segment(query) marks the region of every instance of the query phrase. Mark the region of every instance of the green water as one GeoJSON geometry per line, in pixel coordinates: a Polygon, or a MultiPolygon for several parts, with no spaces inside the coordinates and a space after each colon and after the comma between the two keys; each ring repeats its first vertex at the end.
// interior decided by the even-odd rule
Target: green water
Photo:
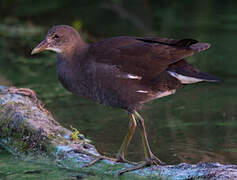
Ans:
{"type": "MultiPolygon", "coordinates": [[[[218,162],[226,164],[237,164],[237,76],[236,45],[237,19],[236,10],[237,4],[223,3],[217,3],[213,1],[206,1],[202,3],[198,1],[166,4],[162,1],[162,8],[155,1],[149,9],[152,15],[144,17],[149,18],[152,24],[152,32],[138,32],[134,26],[128,27],[124,25],[119,29],[114,23],[114,19],[102,19],[97,30],[87,25],[88,29],[83,29],[83,36],[91,41],[106,37],[124,34],[156,34],[163,36],[180,38],[189,37],[212,43],[212,49],[189,58],[189,62],[202,70],[222,78],[221,84],[203,83],[186,86],[173,95],[148,103],[141,112],[145,119],[152,150],[160,159],[168,164],[174,164],[184,162],[188,163],[211,162],[218,162]]],[[[32,26],[21,22],[16,28],[4,20],[0,24],[0,50],[0,84],[31,88],[37,92],[38,96],[61,124],[69,128],[71,124],[92,140],[99,151],[109,156],[114,157],[127,130],[128,122],[128,115],[124,111],[99,105],[86,99],[72,95],[63,89],[57,80],[55,62],[56,55],[48,52],[32,57],[29,52],[43,37],[45,33],[41,28],[48,29],[47,25],[32,26]],[[5,25],[10,31],[4,31],[5,25]],[[22,32],[18,32],[17,29],[23,28],[22,32]],[[28,31],[34,27],[35,31],[28,31]]],[[[50,163],[23,161],[2,150],[0,150],[0,179],[78,179],[82,178],[89,179],[101,179],[93,175],[82,175],[78,172],[60,168],[50,163]]],[[[143,159],[143,152],[139,134],[136,134],[128,150],[128,160],[139,161],[143,159]]],[[[123,24],[125,20],[117,18],[118,23],[123,24]]]]}

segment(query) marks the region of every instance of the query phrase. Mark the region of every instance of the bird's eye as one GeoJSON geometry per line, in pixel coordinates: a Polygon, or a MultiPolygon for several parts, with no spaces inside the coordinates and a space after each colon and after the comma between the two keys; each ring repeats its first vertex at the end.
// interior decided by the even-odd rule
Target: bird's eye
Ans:
{"type": "Polygon", "coordinates": [[[58,39],[59,37],[56,33],[53,37],[53,39],[58,39]]]}

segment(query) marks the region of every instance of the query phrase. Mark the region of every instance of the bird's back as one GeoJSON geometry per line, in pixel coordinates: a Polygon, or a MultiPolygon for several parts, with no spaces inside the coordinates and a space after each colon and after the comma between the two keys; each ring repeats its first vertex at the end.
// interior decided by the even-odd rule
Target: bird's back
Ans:
{"type": "Polygon", "coordinates": [[[77,65],[73,65],[74,71],[73,77],[78,76],[74,81],[72,89],[78,89],[79,94],[91,98],[100,103],[111,106],[118,107],[132,111],[141,107],[143,103],[168,95],[175,93],[176,89],[182,87],[182,84],[186,84],[204,81],[216,81],[216,78],[207,74],[201,72],[182,59],[189,56],[206,49],[210,46],[208,43],[200,43],[195,40],[191,39],[176,40],[172,39],[155,37],[156,38],[145,38],[122,36],[120,37],[111,38],[91,44],[85,53],[86,55],[75,60],[77,65]],[[87,89],[83,90],[81,88],[82,84],[87,84],[87,89]]]}

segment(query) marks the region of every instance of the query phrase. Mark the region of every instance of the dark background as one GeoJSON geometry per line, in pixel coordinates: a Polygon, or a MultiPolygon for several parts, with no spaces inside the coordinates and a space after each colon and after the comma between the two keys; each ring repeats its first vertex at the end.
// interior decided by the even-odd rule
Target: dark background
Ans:
{"type": "MultiPolygon", "coordinates": [[[[80,33],[85,41],[90,43],[110,37],[122,35],[159,36],[174,38],[191,38],[211,43],[212,47],[206,51],[188,58],[189,62],[201,70],[214,75],[222,79],[222,83],[200,83],[186,86],[173,95],[148,103],[141,113],[144,115],[152,148],[155,154],[162,160],[169,164],[174,164],[183,162],[192,163],[211,161],[229,164],[237,164],[237,100],[236,96],[237,90],[237,51],[236,47],[237,37],[237,1],[203,0],[184,0],[180,1],[164,0],[80,0],[76,1],[70,0],[43,0],[39,1],[31,0],[0,0],[0,84],[31,88],[36,91],[39,97],[60,123],[69,128],[70,124],[91,139],[99,150],[99,151],[114,157],[127,130],[128,122],[128,115],[121,110],[98,105],[86,99],[72,95],[62,88],[57,79],[55,63],[56,55],[50,51],[33,56],[30,55],[31,50],[43,39],[48,29],[54,25],[65,24],[74,26],[80,33]]],[[[140,140],[140,136],[136,134],[128,153],[128,159],[138,161],[143,160],[143,152],[140,140]]],[[[6,165],[13,157],[9,154],[4,154],[4,159],[0,160],[0,166],[6,165]]],[[[24,167],[17,163],[11,166],[12,171],[24,167]]]]}

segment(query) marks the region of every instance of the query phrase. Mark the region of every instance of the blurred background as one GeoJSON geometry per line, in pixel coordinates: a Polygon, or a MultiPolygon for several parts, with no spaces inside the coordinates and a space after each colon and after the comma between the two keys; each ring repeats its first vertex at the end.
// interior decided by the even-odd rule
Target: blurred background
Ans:
{"type": "MultiPolygon", "coordinates": [[[[122,35],[145,36],[161,36],[180,39],[185,38],[191,38],[211,43],[212,47],[206,51],[188,58],[189,62],[201,70],[214,75],[222,79],[222,83],[215,84],[209,83],[202,83],[186,86],[173,95],[148,103],[142,111],[148,130],[149,138],[153,151],[160,159],[168,164],[210,162],[218,162],[226,164],[237,164],[237,73],[237,51],[236,47],[237,37],[237,1],[199,0],[184,0],[180,1],[166,0],[70,0],[42,0],[38,1],[30,0],[0,0],[0,85],[10,85],[30,88],[37,92],[38,96],[59,122],[68,128],[72,125],[92,140],[100,152],[114,157],[127,130],[128,122],[128,115],[121,110],[102,106],[83,98],[72,95],[62,88],[56,77],[56,54],[48,52],[33,56],[30,55],[31,50],[43,39],[49,29],[54,25],[65,24],[74,26],[86,41],[90,43],[110,37],[122,35]]],[[[41,169],[43,173],[32,175],[32,179],[44,179],[65,178],[73,176],[76,172],[61,170],[54,166],[30,162],[20,161],[3,150],[0,150],[0,177],[18,179],[23,179],[30,176],[22,173],[28,169],[41,169]]],[[[143,152],[139,134],[136,134],[128,151],[128,160],[139,161],[143,159],[143,152]]]]}

